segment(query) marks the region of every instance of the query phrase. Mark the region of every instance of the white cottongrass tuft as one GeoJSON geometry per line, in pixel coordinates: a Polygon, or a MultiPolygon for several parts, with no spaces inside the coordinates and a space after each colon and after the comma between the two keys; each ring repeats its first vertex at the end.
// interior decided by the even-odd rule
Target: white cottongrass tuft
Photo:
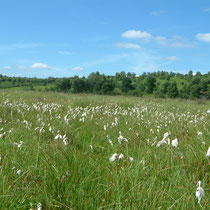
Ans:
{"type": "Polygon", "coordinates": [[[201,186],[201,181],[199,181],[198,184],[198,188],[196,190],[196,198],[198,199],[198,203],[200,204],[201,198],[205,196],[205,193],[202,187],[201,186]]]}
{"type": "Polygon", "coordinates": [[[66,134],[62,136],[63,135],[57,134],[54,139],[55,140],[61,140],[59,139],[63,140],[63,142],[65,146],[68,145],[68,139],[66,134]]]}
{"type": "Polygon", "coordinates": [[[128,157],[129,160],[132,161],[135,159],[132,157],[128,157]]]}
{"type": "Polygon", "coordinates": [[[43,204],[39,203],[37,205],[37,210],[41,210],[42,209],[42,205],[43,204]]]}
{"type": "Polygon", "coordinates": [[[122,160],[124,157],[123,153],[122,155],[121,153],[118,158],[120,160],[122,160]]]}
{"type": "Polygon", "coordinates": [[[62,135],[59,134],[55,136],[54,140],[62,139],[62,135]]]}
{"type": "Polygon", "coordinates": [[[20,175],[22,171],[20,169],[16,172],[18,176],[19,175],[20,175]]]}
{"type": "Polygon", "coordinates": [[[15,145],[19,148],[21,148],[23,143],[23,141],[19,141],[21,142],[19,144],[15,142],[14,141],[14,145],[15,145]]]}
{"type": "Polygon", "coordinates": [[[112,147],[113,145],[113,144],[109,136],[108,135],[106,136],[108,140],[112,147]]]}
{"type": "Polygon", "coordinates": [[[209,158],[210,156],[210,148],[209,146],[207,153],[206,152],[206,157],[209,158]]]}
{"type": "Polygon", "coordinates": [[[202,132],[198,131],[197,134],[198,136],[202,136],[204,134],[202,132]]]}
{"type": "Polygon", "coordinates": [[[120,145],[122,141],[124,141],[128,143],[128,140],[126,138],[122,136],[121,131],[119,133],[118,141],[120,145]]]}
{"type": "Polygon", "coordinates": [[[173,140],[172,141],[172,146],[177,147],[178,147],[178,139],[177,138],[173,140]]]}
{"type": "Polygon", "coordinates": [[[117,154],[118,153],[114,153],[109,159],[110,162],[112,162],[116,160],[117,154]]]}
{"type": "Polygon", "coordinates": [[[164,144],[164,143],[169,145],[170,144],[170,140],[169,135],[170,137],[170,132],[166,132],[164,135],[163,139],[157,143],[156,147],[159,147],[164,144]]]}

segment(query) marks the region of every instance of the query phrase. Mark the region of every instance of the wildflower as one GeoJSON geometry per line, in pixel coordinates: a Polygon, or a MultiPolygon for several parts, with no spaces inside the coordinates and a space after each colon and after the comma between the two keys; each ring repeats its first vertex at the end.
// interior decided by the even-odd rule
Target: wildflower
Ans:
{"type": "Polygon", "coordinates": [[[93,151],[93,146],[91,144],[90,147],[91,151],[93,151]]]}
{"type": "Polygon", "coordinates": [[[201,181],[198,182],[198,187],[196,191],[196,198],[198,199],[198,203],[200,204],[201,198],[205,196],[205,193],[202,187],[201,186],[201,181]]]}
{"type": "Polygon", "coordinates": [[[68,140],[67,142],[68,139],[66,135],[66,133],[63,137],[63,142],[65,146],[68,144],[68,140]]]}
{"type": "Polygon", "coordinates": [[[62,139],[62,135],[59,134],[55,136],[54,140],[62,139]]]}
{"type": "Polygon", "coordinates": [[[115,160],[117,156],[117,153],[114,153],[109,159],[110,162],[116,161],[115,160]]]}
{"type": "Polygon", "coordinates": [[[123,153],[122,155],[121,153],[118,158],[120,160],[122,160],[124,157],[123,153]]]}
{"type": "Polygon", "coordinates": [[[172,141],[172,146],[177,147],[178,147],[178,139],[177,138],[173,140],[172,141]]]}
{"type": "Polygon", "coordinates": [[[197,134],[198,136],[202,136],[204,134],[202,132],[198,131],[197,134]]]}
{"type": "Polygon", "coordinates": [[[43,204],[39,203],[37,205],[37,210],[41,210],[42,209],[42,205],[43,204]]]}
{"type": "Polygon", "coordinates": [[[113,144],[109,136],[108,135],[106,136],[108,140],[112,147],[113,145],[113,144]]]}
{"type": "Polygon", "coordinates": [[[170,140],[169,135],[170,137],[170,132],[166,132],[164,135],[163,139],[162,140],[158,142],[156,146],[159,147],[164,144],[164,143],[169,145],[170,144],[170,140]]]}
{"type": "Polygon", "coordinates": [[[122,141],[128,142],[128,140],[124,137],[122,135],[120,130],[119,134],[118,141],[120,145],[122,141]]]}
{"type": "Polygon", "coordinates": [[[21,170],[20,169],[16,172],[18,176],[19,175],[21,174],[21,170]]]}
{"type": "Polygon", "coordinates": [[[132,157],[128,157],[129,160],[132,161],[135,159],[132,157]]]}
{"type": "Polygon", "coordinates": [[[21,147],[23,143],[21,140],[19,144],[15,142],[14,141],[14,146],[15,144],[18,148],[22,148],[21,147]]]}
{"type": "Polygon", "coordinates": [[[209,146],[206,156],[207,158],[210,157],[210,148],[209,146]]]}

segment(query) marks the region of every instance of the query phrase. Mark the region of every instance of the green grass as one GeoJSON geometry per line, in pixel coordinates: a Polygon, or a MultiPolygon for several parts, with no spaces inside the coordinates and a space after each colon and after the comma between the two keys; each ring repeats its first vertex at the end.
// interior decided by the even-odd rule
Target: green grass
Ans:
{"type": "Polygon", "coordinates": [[[203,209],[209,209],[209,160],[205,157],[209,146],[210,132],[210,114],[206,112],[210,107],[210,101],[200,101],[178,100],[143,98],[117,96],[73,95],[58,93],[45,93],[5,90],[0,92],[0,135],[4,134],[0,139],[0,152],[1,156],[0,169],[0,207],[6,209],[35,209],[38,203],[42,204],[43,209],[155,209],[201,209],[195,197],[196,183],[201,180],[206,194],[201,201],[203,209]],[[177,148],[166,144],[156,148],[156,143],[161,140],[166,132],[171,132],[170,140],[178,138],[179,144],[177,148]],[[109,158],[113,153],[124,154],[124,159],[110,162],[109,158]],[[54,140],[57,134],[66,135],[69,143],[65,145],[62,139],[54,140]],[[119,145],[118,139],[120,130],[123,136],[129,140],[119,145]],[[107,140],[107,134],[113,142],[113,147],[107,140]],[[22,140],[22,146],[18,147],[14,142],[19,144],[22,140]],[[158,141],[152,146],[156,137],[158,141]],[[182,152],[184,155],[184,159],[180,157],[182,152]],[[133,157],[133,161],[129,161],[129,157],[133,157]],[[20,168],[21,174],[16,174],[20,168]],[[203,132],[200,137],[198,131],[203,132]]]}

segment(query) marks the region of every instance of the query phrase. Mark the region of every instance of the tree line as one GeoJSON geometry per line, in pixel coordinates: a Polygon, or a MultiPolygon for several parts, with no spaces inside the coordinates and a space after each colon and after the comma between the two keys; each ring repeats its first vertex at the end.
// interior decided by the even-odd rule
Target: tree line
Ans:
{"type": "Polygon", "coordinates": [[[177,73],[161,71],[150,73],[145,72],[141,75],[137,75],[134,73],[126,73],[123,71],[115,74],[114,76],[101,74],[98,72],[91,73],[88,77],[81,77],[77,76],[65,78],[58,78],[50,77],[46,79],[33,78],[15,77],[7,77],[0,74],[0,88],[23,87],[29,90],[34,90],[57,91],[75,93],[89,93],[93,94],[116,95],[128,95],[135,96],[154,95],[155,97],[168,98],[186,98],[184,99],[193,98],[203,98],[210,99],[210,71],[206,74],[202,74],[198,72],[194,75],[192,71],[190,71],[186,74],[177,73]]]}

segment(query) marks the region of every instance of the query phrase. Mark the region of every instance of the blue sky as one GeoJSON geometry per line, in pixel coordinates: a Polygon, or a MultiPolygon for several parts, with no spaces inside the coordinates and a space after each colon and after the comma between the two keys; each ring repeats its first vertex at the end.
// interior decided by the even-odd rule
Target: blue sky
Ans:
{"type": "Polygon", "coordinates": [[[143,72],[168,71],[186,73],[190,70],[196,72],[207,73],[210,69],[210,0],[90,0],[1,0],[0,9],[0,74],[11,76],[15,76],[38,77],[43,78],[51,76],[55,77],[86,76],[93,72],[98,71],[107,75],[113,75],[118,71],[133,72],[140,76],[143,72]]]}

